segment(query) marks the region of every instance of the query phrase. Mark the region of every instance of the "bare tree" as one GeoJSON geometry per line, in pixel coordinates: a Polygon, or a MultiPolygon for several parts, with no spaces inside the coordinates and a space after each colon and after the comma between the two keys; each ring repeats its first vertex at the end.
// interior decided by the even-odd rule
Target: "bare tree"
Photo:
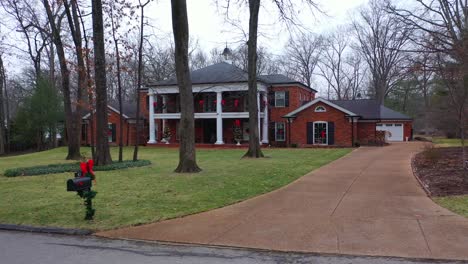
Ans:
{"type": "Polygon", "coordinates": [[[107,103],[106,70],[105,58],[104,35],[103,15],[102,10],[102,4],[101,0],[92,0],[92,9],[93,31],[94,55],[95,75],[96,97],[96,157],[95,161],[96,165],[101,165],[110,164],[112,161],[109,148],[108,139],[108,116],[107,103]]]}
{"type": "Polygon", "coordinates": [[[81,117],[77,125],[78,119],[74,114],[72,107],[72,99],[70,85],[70,72],[67,61],[64,44],[61,37],[59,28],[56,22],[56,17],[52,11],[51,7],[48,0],[43,0],[43,4],[47,15],[52,34],[52,39],[55,45],[59,61],[61,73],[61,83],[64,100],[64,106],[66,122],[66,131],[68,139],[68,153],[66,159],[81,159],[80,146],[80,136],[75,129],[76,127],[81,126],[81,117]]]}
{"type": "Polygon", "coordinates": [[[4,55],[0,53],[0,155],[5,154],[5,140],[6,136],[5,123],[5,100],[4,93],[5,77],[6,79],[2,55],[4,55]]]}
{"type": "Polygon", "coordinates": [[[286,52],[286,59],[290,61],[290,66],[294,71],[295,77],[302,81],[310,87],[313,74],[316,67],[319,61],[320,56],[323,48],[323,38],[319,36],[312,33],[301,33],[300,35],[290,38],[289,42],[285,48],[286,52]]]}
{"type": "Polygon", "coordinates": [[[451,108],[456,113],[461,139],[462,149],[461,164],[464,168],[465,182],[468,182],[468,172],[467,157],[465,145],[465,139],[467,122],[468,92],[468,30],[466,21],[468,20],[468,1],[440,0],[416,0],[417,6],[414,11],[405,8],[401,8],[387,4],[387,10],[392,14],[396,15],[406,26],[415,28],[419,33],[412,39],[415,44],[423,48],[423,51],[435,54],[437,59],[437,74],[440,75],[446,84],[451,102],[451,108]],[[425,37],[429,35],[429,40],[425,37]]]}
{"type": "Polygon", "coordinates": [[[18,24],[17,30],[23,34],[27,44],[27,52],[33,64],[35,72],[36,80],[40,77],[41,71],[41,62],[44,49],[47,46],[48,38],[41,30],[46,25],[41,25],[36,14],[36,10],[32,7],[28,1],[20,0],[6,0],[1,2],[4,9],[8,14],[15,18],[18,24]]]}
{"type": "Polygon", "coordinates": [[[368,64],[369,70],[372,77],[371,88],[375,98],[380,104],[384,104],[384,99],[395,83],[401,78],[403,66],[405,59],[405,54],[404,50],[405,46],[408,42],[411,31],[411,27],[406,26],[401,20],[385,11],[385,0],[371,0],[366,8],[362,8],[359,12],[359,20],[353,21],[353,25],[359,44],[360,51],[368,64]]]}
{"type": "Polygon", "coordinates": [[[181,173],[192,173],[201,171],[196,162],[195,138],[194,106],[192,85],[190,72],[188,52],[189,36],[189,27],[188,22],[186,0],[171,0],[172,12],[172,20],[175,48],[175,57],[177,81],[179,89],[181,105],[181,117],[179,126],[180,132],[179,164],[175,171],[181,173]]]}
{"type": "Polygon", "coordinates": [[[326,81],[328,85],[335,93],[338,100],[342,99],[347,98],[348,92],[348,88],[346,78],[345,67],[345,63],[346,50],[348,47],[348,40],[338,31],[326,38],[325,43],[326,47],[323,52],[318,67],[320,71],[319,75],[323,77],[326,81]]]}
{"type": "MultiPolygon", "coordinates": [[[[139,0],[140,16],[140,30],[138,54],[138,64],[137,79],[136,100],[137,98],[136,107],[136,135],[134,151],[133,156],[133,161],[138,161],[138,152],[140,137],[140,129],[141,131],[140,122],[140,91],[142,83],[143,60],[143,56],[144,26],[144,9],[147,4],[151,1],[149,0],[142,4],[141,0],[139,0]]],[[[150,122],[154,122],[154,120],[150,120],[150,122]]]]}

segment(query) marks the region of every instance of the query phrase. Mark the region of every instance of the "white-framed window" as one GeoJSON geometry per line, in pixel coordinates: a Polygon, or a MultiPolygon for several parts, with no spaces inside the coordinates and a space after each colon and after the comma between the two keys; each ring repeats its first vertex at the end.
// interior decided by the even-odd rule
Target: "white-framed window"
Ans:
{"type": "Polygon", "coordinates": [[[380,123],[377,123],[376,126],[378,127],[382,127],[384,125],[380,123]]]}
{"type": "Polygon", "coordinates": [[[286,92],[284,91],[276,91],[275,94],[275,107],[285,107],[286,105],[286,92]]]}
{"type": "Polygon", "coordinates": [[[285,127],[285,123],[283,122],[276,122],[275,125],[275,141],[285,141],[286,136],[284,135],[286,134],[285,127]]]}
{"type": "Polygon", "coordinates": [[[315,108],[315,112],[326,112],[326,108],[323,106],[318,106],[315,108]]]}
{"type": "Polygon", "coordinates": [[[322,121],[318,121],[314,122],[313,130],[314,136],[314,144],[323,145],[327,145],[328,143],[328,122],[322,121]]]}

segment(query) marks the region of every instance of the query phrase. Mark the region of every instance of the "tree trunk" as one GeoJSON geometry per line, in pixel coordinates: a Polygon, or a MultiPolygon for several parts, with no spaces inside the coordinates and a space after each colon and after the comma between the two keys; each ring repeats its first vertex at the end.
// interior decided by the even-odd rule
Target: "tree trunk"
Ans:
{"type": "Polygon", "coordinates": [[[5,154],[5,116],[4,111],[5,107],[4,88],[4,84],[5,74],[2,57],[0,53],[0,155],[5,154]]]}
{"type": "MultiPolygon", "coordinates": [[[[143,50],[143,43],[144,35],[143,37],[144,29],[144,8],[149,2],[149,0],[146,3],[142,5],[140,0],[139,0],[141,20],[140,21],[140,39],[138,53],[138,68],[137,77],[136,100],[137,98],[136,107],[136,134],[134,150],[133,157],[133,161],[138,161],[138,156],[140,136],[140,92],[142,81],[142,71],[143,66],[142,62],[143,50]]],[[[150,122],[154,122],[154,120],[150,120],[150,122]]]]}
{"type": "Polygon", "coordinates": [[[115,47],[116,64],[118,87],[118,93],[119,113],[120,111],[119,120],[119,151],[118,158],[119,162],[123,162],[123,124],[124,120],[123,120],[122,97],[122,92],[121,73],[120,60],[119,45],[118,40],[116,34],[116,30],[113,11],[114,11],[115,6],[113,4],[110,8],[110,12],[111,25],[112,35],[115,47]]]}
{"type": "Polygon", "coordinates": [[[6,122],[6,147],[5,149],[7,154],[10,153],[10,144],[11,140],[10,131],[11,126],[10,125],[10,117],[8,89],[7,85],[6,76],[4,68],[3,69],[3,80],[4,98],[5,107],[6,111],[5,110],[6,122]]]}
{"type": "Polygon", "coordinates": [[[249,148],[244,157],[258,158],[263,157],[263,154],[260,147],[260,141],[258,127],[258,115],[257,92],[257,73],[256,69],[257,57],[257,42],[258,20],[260,4],[260,0],[249,0],[249,9],[250,13],[249,26],[248,55],[248,98],[249,106],[248,104],[249,116],[249,148]]]}
{"type": "Polygon", "coordinates": [[[189,31],[186,2],[185,0],[171,0],[172,8],[172,20],[175,48],[175,52],[176,72],[180,95],[181,117],[179,127],[180,140],[179,157],[179,165],[174,171],[180,173],[192,173],[201,171],[196,162],[195,137],[194,106],[192,86],[189,64],[188,51],[189,31]]]}
{"type": "Polygon", "coordinates": [[[86,53],[85,52],[86,64],[86,68],[87,82],[86,82],[88,98],[88,110],[91,112],[89,121],[90,125],[90,139],[92,159],[95,160],[95,148],[94,117],[93,110],[94,112],[93,99],[93,88],[91,74],[91,66],[89,54],[90,54],[89,43],[86,31],[85,22],[84,24],[82,13],[81,15],[80,9],[78,5],[76,5],[76,10],[78,14],[78,18],[80,19],[80,23],[82,27],[86,53]]]}
{"type": "Polygon", "coordinates": [[[46,11],[51,29],[52,29],[53,41],[56,47],[57,53],[59,60],[61,72],[61,79],[62,91],[64,98],[64,105],[66,132],[67,141],[68,149],[68,153],[66,159],[81,159],[80,146],[80,136],[75,129],[77,126],[75,117],[73,113],[72,108],[70,88],[70,72],[68,68],[63,43],[53,15],[49,4],[47,0],[43,0],[43,4],[46,11]]]}
{"type": "Polygon", "coordinates": [[[96,150],[95,165],[103,165],[110,164],[112,161],[109,148],[108,139],[108,116],[107,101],[105,57],[103,20],[102,7],[102,0],[92,0],[93,37],[94,49],[95,78],[96,96],[96,124],[97,128],[96,137],[96,150]]]}

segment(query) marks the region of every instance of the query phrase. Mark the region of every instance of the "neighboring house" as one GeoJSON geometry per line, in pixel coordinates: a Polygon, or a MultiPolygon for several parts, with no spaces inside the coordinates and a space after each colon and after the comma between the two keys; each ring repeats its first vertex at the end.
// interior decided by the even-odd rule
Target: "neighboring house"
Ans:
{"type": "MultiPolygon", "coordinates": [[[[268,144],[276,146],[287,146],[293,144],[300,147],[314,145],[352,146],[356,144],[371,144],[378,140],[379,130],[389,131],[387,138],[391,141],[402,141],[412,139],[412,119],[404,115],[378,104],[373,100],[334,101],[315,97],[317,91],[300,82],[295,81],[283,75],[260,75],[257,81],[258,93],[257,97],[260,139],[262,144],[268,144]]],[[[191,72],[194,96],[195,120],[195,143],[216,144],[235,144],[233,131],[236,126],[241,128],[244,143],[249,140],[248,121],[249,116],[247,96],[248,86],[248,76],[246,72],[226,62],[222,62],[191,72]]],[[[178,130],[180,115],[180,106],[179,93],[176,79],[172,78],[149,85],[141,90],[141,104],[144,117],[155,122],[145,121],[148,144],[157,144],[163,140],[163,132],[167,127],[173,136],[168,140],[172,143],[178,142],[180,136],[178,130]]]]}
{"type": "MultiPolygon", "coordinates": [[[[123,102],[122,109],[124,119],[123,126],[123,145],[125,146],[134,145],[136,136],[136,104],[124,103],[123,102]]],[[[120,115],[119,108],[117,103],[108,103],[108,142],[112,145],[118,145],[120,141],[120,135],[119,131],[120,127],[120,115]]],[[[93,118],[94,122],[93,128],[91,125],[91,113],[89,112],[83,116],[82,131],[81,141],[82,139],[82,145],[91,145],[91,132],[92,130],[96,131],[96,123],[95,118],[93,118]]],[[[145,144],[148,140],[147,136],[148,134],[148,127],[144,126],[147,122],[143,115],[140,122],[141,124],[141,133],[140,140],[141,144],[145,144]]]]}

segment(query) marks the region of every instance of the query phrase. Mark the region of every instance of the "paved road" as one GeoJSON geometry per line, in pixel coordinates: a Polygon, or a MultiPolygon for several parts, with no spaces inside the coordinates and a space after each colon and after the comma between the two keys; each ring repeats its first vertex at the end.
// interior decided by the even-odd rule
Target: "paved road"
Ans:
{"type": "Polygon", "coordinates": [[[425,194],[413,176],[409,160],[413,154],[421,150],[423,145],[419,143],[403,143],[381,148],[373,147],[361,147],[345,157],[323,167],[276,191],[230,206],[208,212],[168,221],[99,233],[101,236],[215,245],[231,246],[288,251],[359,255],[390,256],[425,258],[458,259],[468,260],[468,220],[434,204],[425,194]]]}
{"type": "MultiPolygon", "coordinates": [[[[51,235],[16,232],[0,231],[0,263],[5,264],[66,264],[70,263],[77,264],[106,264],[135,263],[141,264],[150,263],[203,264],[222,263],[230,264],[265,263],[289,263],[346,264],[350,263],[357,264],[413,264],[436,263],[428,261],[415,261],[402,259],[340,256],[326,256],[265,252],[241,250],[186,246],[176,246],[103,239],[92,237],[82,237],[51,235]]],[[[439,263],[462,263],[460,262],[435,262],[439,263]]]]}

